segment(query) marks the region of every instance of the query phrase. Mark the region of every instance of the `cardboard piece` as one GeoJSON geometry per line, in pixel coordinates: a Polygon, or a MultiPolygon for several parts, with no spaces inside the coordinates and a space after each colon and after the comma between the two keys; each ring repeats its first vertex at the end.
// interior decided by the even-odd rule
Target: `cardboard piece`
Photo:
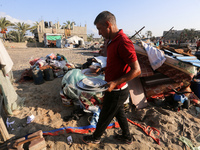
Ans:
{"type": "Polygon", "coordinates": [[[143,87],[139,77],[137,77],[132,80],[128,82],[129,87],[129,91],[132,103],[133,104],[137,107],[136,108],[140,109],[146,107],[147,105],[147,101],[146,97],[144,93],[143,87]]]}

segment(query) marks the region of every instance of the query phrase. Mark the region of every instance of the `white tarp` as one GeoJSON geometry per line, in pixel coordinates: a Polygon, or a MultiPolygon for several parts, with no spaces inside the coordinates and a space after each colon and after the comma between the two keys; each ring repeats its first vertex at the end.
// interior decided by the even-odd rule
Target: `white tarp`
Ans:
{"type": "Polygon", "coordinates": [[[150,64],[153,69],[154,70],[158,69],[165,61],[166,59],[164,53],[163,53],[158,49],[154,47],[153,48],[150,44],[144,43],[146,42],[141,41],[143,46],[145,49],[148,55],[148,58],[150,62],[150,64]]]}
{"type": "Polygon", "coordinates": [[[4,74],[6,74],[11,71],[11,70],[13,66],[13,62],[4,46],[2,41],[0,38],[0,64],[4,72],[4,74]]]}
{"type": "Polygon", "coordinates": [[[79,41],[81,41],[83,46],[84,44],[85,46],[84,40],[81,38],[77,36],[73,36],[67,39],[67,43],[72,44],[79,44],[79,41]]]}

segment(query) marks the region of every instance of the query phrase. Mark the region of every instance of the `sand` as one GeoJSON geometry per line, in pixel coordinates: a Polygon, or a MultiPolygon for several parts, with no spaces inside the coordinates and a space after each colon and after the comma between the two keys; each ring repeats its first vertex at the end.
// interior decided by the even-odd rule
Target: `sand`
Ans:
{"type": "MultiPolygon", "coordinates": [[[[158,144],[140,128],[133,124],[129,123],[131,133],[134,140],[131,145],[121,143],[113,138],[114,133],[122,131],[118,128],[112,129],[107,129],[101,140],[101,144],[94,144],[86,145],[80,140],[83,134],[65,133],[55,136],[44,136],[46,143],[46,148],[49,150],[81,149],[108,149],[112,150],[119,149],[125,149],[158,150],[165,149],[180,150],[184,148],[184,144],[178,139],[182,136],[186,136],[193,143],[195,147],[200,146],[198,135],[200,134],[200,120],[200,116],[197,112],[195,106],[191,105],[189,109],[185,109],[178,112],[173,112],[175,111],[164,109],[150,103],[149,102],[148,107],[138,110],[131,107],[128,109],[127,116],[129,119],[140,124],[153,127],[160,131],[160,136],[156,135],[156,131],[151,134],[160,139],[160,145],[158,144]],[[74,143],[71,146],[67,144],[67,137],[71,135],[74,143]]],[[[9,134],[13,137],[21,137],[39,130],[48,131],[64,127],[77,127],[89,125],[88,118],[89,114],[87,114],[82,117],[78,121],[74,120],[67,122],[63,121],[63,117],[71,114],[73,110],[73,106],[67,107],[63,105],[59,94],[61,87],[61,82],[62,78],[56,78],[52,81],[47,81],[40,85],[36,85],[32,82],[27,82],[21,83],[15,82],[14,86],[19,96],[27,98],[26,99],[24,106],[21,110],[15,111],[14,115],[9,117],[9,121],[16,121],[12,126],[14,130],[8,127],[9,134]],[[26,118],[32,114],[35,116],[35,120],[26,126],[26,118]]],[[[12,48],[7,48],[7,50],[14,63],[13,70],[15,81],[18,81],[23,71],[30,68],[29,61],[35,58],[45,57],[47,55],[51,53],[57,54],[58,53],[64,55],[70,63],[72,63],[76,65],[85,63],[87,59],[93,57],[92,50],[70,49],[46,48],[26,48],[22,49],[12,48]]]]}

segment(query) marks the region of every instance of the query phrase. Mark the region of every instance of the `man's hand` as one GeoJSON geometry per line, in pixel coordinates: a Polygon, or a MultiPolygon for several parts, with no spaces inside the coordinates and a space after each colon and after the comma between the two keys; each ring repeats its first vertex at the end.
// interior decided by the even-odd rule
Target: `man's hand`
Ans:
{"type": "Polygon", "coordinates": [[[109,88],[105,91],[111,92],[117,85],[117,83],[112,81],[110,82],[109,82],[104,86],[106,86],[109,88]]]}

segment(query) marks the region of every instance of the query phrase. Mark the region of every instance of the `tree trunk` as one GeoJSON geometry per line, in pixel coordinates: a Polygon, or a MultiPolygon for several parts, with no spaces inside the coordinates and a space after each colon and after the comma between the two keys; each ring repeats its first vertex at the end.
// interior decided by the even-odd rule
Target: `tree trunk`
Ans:
{"type": "Polygon", "coordinates": [[[5,40],[6,38],[6,33],[3,33],[3,36],[5,40]]]}

